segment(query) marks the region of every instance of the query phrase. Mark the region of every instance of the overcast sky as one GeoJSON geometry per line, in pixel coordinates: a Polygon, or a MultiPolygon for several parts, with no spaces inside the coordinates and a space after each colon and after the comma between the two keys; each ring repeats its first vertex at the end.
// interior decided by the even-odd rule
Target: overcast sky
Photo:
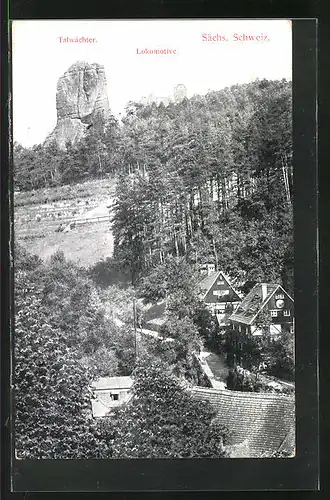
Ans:
{"type": "Polygon", "coordinates": [[[112,111],[117,116],[124,111],[126,103],[131,100],[137,101],[151,93],[161,97],[171,95],[176,84],[182,83],[186,85],[189,97],[195,94],[204,94],[210,90],[217,90],[232,84],[250,82],[257,78],[278,79],[285,78],[291,81],[292,69],[292,51],[291,22],[283,20],[259,21],[192,20],[100,21],[14,21],[13,26],[13,138],[25,146],[41,143],[56,125],[56,87],[59,77],[76,61],[96,62],[104,65],[107,77],[109,103],[112,111]],[[178,53],[174,55],[137,55],[137,49],[152,49],[161,48],[176,49],[178,53]],[[269,41],[234,41],[234,34],[267,35],[269,41]],[[60,43],[59,37],[84,37],[97,38],[97,43],[60,43]],[[202,33],[227,36],[229,42],[202,42],[202,33]]]}

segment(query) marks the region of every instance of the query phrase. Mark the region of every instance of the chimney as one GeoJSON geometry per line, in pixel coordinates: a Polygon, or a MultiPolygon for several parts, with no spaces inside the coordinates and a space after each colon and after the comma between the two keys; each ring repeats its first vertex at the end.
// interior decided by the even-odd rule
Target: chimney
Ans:
{"type": "Polygon", "coordinates": [[[215,272],[215,265],[213,264],[207,264],[207,274],[208,276],[215,272]]]}
{"type": "Polygon", "coordinates": [[[265,283],[263,283],[261,284],[262,288],[262,301],[264,301],[266,299],[267,295],[267,284],[265,283]]]}

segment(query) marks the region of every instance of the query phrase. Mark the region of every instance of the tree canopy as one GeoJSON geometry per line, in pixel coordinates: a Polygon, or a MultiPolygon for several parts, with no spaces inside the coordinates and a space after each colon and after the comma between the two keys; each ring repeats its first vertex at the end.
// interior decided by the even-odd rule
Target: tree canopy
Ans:
{"type": "MultiPolygon", "coordinates": [[[[18,144],[14,145],[15,185],[24,191],[111,176],[116,177],[116,189],[112,215],[114,254],[112,259],[87,270],[67,260],[60,251],[44,262],[15,247],[15,366],[16,450],[21,458],[85,458],[89,457],[142,458],[217,458],[226,456],[224,446],[227,434],[217,423],[215,411],[210,405],[196,401],[181,382],[201,383],[194,357],[204,343],[213,344],[219,330],[199,299],[197,268],[210,262],[240,283],[253,284],[257,281],[280,283],[290,293],[293,289],[293,262],[291,82],[259,80],[163,106],[130,103],[121,123],[113,117],[98,130],[92,129],[77,145],[68,144],[64,152],[55,143],[24,148],[18,144]],[[113,416],[97,426],[91,419],[88,385],[97,376],[132,375],[135,379],[132,399],[113,416]],[[166,301],[166,320],[159,333],[166,340],[153,339],[141,344],[140,363],[136,368],[133,303],[138,295],[146,302],[166,301]],[[112,282],[121,272],[130,278],[131,285],[112,282]]],[[[293,337],[283,335],[282,341],[264,346],[269,368],[275,376],[281,370],[293,377],[293,337]]],[[[260,358],[260,346],[251,346],[250,358],[260,358]]]]}
{"type": "Polygon", "coordinates": [[[227,430],[218,424],[216,420],[216,411],[207,403],[195,400],[191,394],[181,386],[177,379],[165,371],[165,367],[147,364],[140,364],[134,372],[135,380],[132,397],[128,403],[116,413],[114,422],[111,418],[111,426],[116,428],[113,444],[113,458],[221,458],[226,456],[224,446],[228,434],[227,430]]]}
{"type": "Polygon", "coordinates": [[[16,269],[15,292],[15,307],[16,313],[15,324],[14,393],[15,417],[15,437],[16,453],[19,458],[79,458],[98,457],[99,447],[95,434],[95,425],[92,419],[89,394],[87,388],[92,378],[90,373],[79,363],[78,353],[68,347],[63,330],[52,325],[42,305],[42,291],[31,278],[31,268],[35,270],[38,264],[36,260],[28,259],[26,263],[19,262],[16,269]]]}

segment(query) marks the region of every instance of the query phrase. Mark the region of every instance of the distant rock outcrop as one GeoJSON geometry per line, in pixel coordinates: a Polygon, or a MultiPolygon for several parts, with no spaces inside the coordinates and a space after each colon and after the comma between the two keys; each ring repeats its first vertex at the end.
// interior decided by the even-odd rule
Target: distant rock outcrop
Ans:
{"type": "Polygon", "coordinates": [[[73,144],[80,140],[84,135],[86,130],[92,126],[97,126],[101,121],[101,117],[107,118],[110,113],[106,87],[107,85],[104,67],[98,63],[76,62],[60,77],[57,86],[56,102],[57,116],[57,123],[55,128],[45,141],[46,144],[55,140],[61,149],[65,149],[67,140],[73,144]]]}

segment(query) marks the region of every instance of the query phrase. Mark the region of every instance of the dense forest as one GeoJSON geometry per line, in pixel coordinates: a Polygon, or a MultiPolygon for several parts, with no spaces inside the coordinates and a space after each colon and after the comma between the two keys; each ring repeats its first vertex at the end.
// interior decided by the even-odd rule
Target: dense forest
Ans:
{"type": "MultiPolygon", "coordinates": [[[[114,237],[114,255],[87,270],[68,260],[60,251],[44,262],[17,245],[15,249],[15,391],[17,452],[25,458],[143,457],[223,457],[227,430],[215,427],[212,407],[201,405],[186,395],[178,380],[204,384],[193,356],[204,345],[216,347],[220,327],[201,302],[198,293],[199,265],[211,262],[226,273],[247,293],[256,281],[277,282],[293,293],[293,226],[292,213],[293,191],[291,101],[291,82],[258,80],[252,83],[234,86],[164,106],[129,103],[121,123],[113,117],[97,129],[90,128],[88,135],[76,145],[68,144],[64,152],[54,144],[26,148],[14,143],[14,166],[15,188],[26,192],[45,187],[53,187],[107,177],[116,178],[115,200],[110,215],[114,237]],[[91,420],[88,388],[92,380],[100,376],[131,375],[135,377],[133,402],[120,410],[114,420],[108,419],[98,424],[91,420]],[[161,334],[175,340],[167,343],[152,339],[135,343],[133,324],[143,322],[143,302],[154,302],[166,298],[168,317],[161,334]],[[157,397],[153,414],[148,411],[151,389],[157,397]],[[128,430],[133,428],[136,436],[146,436],[137,443],[128,436],[128,430]],[[169,424],[173,426],[173,439],[167,432],[169,424]]],[[[270,355],[282,361],[290,357],[283,349],[270,355]]]]}
{"type": "Polygon", "coordinates": [[[125,121],[126,146],[124,160],[124,168],[118,173],[117,198],[114,213],[115,256],[122,264],[123,268],[130,268],[133,283],[150,268],[163,262],[166,255],[185,256],[190,263],[213,262],[221,269],[240,282],[264,281],[281,283],[292,291],[292,197],[291,86],[286,81],[274,82],[263,81],[231,88],[186,100],[176,106],[140,108],[132,109],[125,121]]]}
{"type": "Polygon", "coordinates": [[[153,267],[163,262],[166,255],[184,256],[191,263],[213,262],[240,283],[250,283],[263,280],[280,282],[289,292],[293,292],[293,235],[292,212],[293,178],[292,163],[291,82],[259,80],[252,83],[234,86],[166,106],[129,103],[121,123],[113,117],[103,126],[93,130],[77,145],[67,144],[67,151],[60,151],[54,143],[46,147],[40,145],[27,149],[14,144],[15,185],[22,190],[79,182],[85,179],[117,175],[116,205],[113,214],[113,230],[115,238],[115,257],[124,271],[130,270],[133,285],[153,267]]]}

